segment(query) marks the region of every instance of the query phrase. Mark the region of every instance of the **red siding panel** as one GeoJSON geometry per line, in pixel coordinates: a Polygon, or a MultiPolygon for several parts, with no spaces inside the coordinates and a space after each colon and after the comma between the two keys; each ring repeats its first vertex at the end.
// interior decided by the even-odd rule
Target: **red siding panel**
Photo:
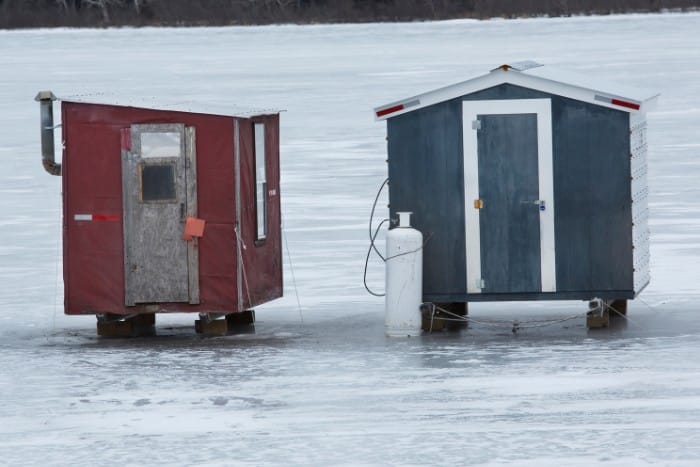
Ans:
{"type": "MultiPolygon", "coordinates": [[[[160,304],[160,311],[219,312],[238,311],[236,238],[234,232],[235,218],[234,117],[90,104],[63,102],[62,108],[65,151],[63,159],[65,313],[70,314],[97,313],[130,313],[145,311],[146,305],[124,307],[124,286],[121,165],[121,149],[124,144],[121,130],[137,123],[182,123],[196,128],[198,216],[207,222],[204,236],[199,241],[200,306],[184,303],[160,304]],[[76,214],[97,214],[110,221],[75,220],[76,214]]],[[[278,115],[263,117],[267,124],[268,170],[269,190],[276,190],[276,196],[268,199],[270,220],[268,240],[258,246],[254,245],[255,225],[252,138],[252,120],[240,118],[242,141],[242,198],[244,239],[249,248],[243,252],[253,306],[282,295],[281,247],[279,225],[279,188],[278,115]]]]}
{"type": "MultiPolygon", "coordinates": [[[[279,120],[277,116],[269,116],[264,118],[257,118],[241,123],[241,161],[242,183],[241,191],[242,203],[242,237],[246,246],[243,255],[250,291],[251,307],[282,295],[282,263],[279,170],[279,120]],[[257,226],[255,198],[255,179],[254,122],[265,122],[267,160],[266,169],[267,182],[268,226],[267,238],[256,242],[256,230],[257,226]]],[[[246,294],[245,298],[247,303],[248,298],[246,294]]]]}

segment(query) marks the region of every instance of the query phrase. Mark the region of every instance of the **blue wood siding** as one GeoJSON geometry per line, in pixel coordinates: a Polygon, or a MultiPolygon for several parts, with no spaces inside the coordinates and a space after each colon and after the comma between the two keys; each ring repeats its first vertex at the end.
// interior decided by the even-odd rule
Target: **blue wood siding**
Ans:
{"type": "Polygon", "coordinates": [[[461,105],[432,106],[388,121],[389,189],[391,218],[396,218],[396,211],[413,211],[412,226],[423,233],[426,244],[424,250],[424,294],[433,291],[446,294],[464,292],[466,281],[465,256],[464,207],[462,146],[461,105]]]}
{"type": "Polygon", "coordinates": [[[487,298],[466,294],[463,169],[462,100],[552,98],[557,289],[556,294],[537,294],[489,295],[489,299],[588,298],[613,294],[621,297],[633,289],[630,175],[629,117],[627,113],[516,86],[505,84],[391,118],[387,122],[388,139],[391,217],[395,217],[397,211],[414,211],[413,224],[428,240],[424,253],[424,296],[426,300],[477,300],[487,298]]]}

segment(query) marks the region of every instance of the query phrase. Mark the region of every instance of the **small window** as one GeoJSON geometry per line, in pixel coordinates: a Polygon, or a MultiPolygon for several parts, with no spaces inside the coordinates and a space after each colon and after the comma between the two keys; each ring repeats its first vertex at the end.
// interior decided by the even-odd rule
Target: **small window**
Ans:
{"type": "Polygon", "coordinates": [[[173,202],[177,201],[176,197],[175,180],[175,168],[173,164],[166,164],[162,165],[142,165],[140,169],[140,176],[141,202],[173,202]]]}
{"type": "Polygon", "coordinates": [[[140,134],[141,142],[141,158],[148,158],[180,157],[181,151],[181,146],[180,133],[176,132],[145,132],[140,134]]]}
{"type": "Polygon", "coordinates": [[[260,240],[265,239],[267,235],[267,201],[266,162],[265,129],[264,123],[254,123],[255,170],[256,186],[256,207],[257,229],[256,239],[260,240]]]}

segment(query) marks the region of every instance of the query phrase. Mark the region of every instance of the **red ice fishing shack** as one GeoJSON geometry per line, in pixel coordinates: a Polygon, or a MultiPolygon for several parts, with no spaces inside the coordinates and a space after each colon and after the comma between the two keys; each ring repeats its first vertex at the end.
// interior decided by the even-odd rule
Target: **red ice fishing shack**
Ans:
{"type": "Polygon", "coordinates": [[[279,111],[221,113],[188,105],[117,105],[58,98],[48,91],[39,93],[35,99],[40,103],[43,167],[52,175],[62,176],[63,198],[63,266],[66,315],[95,314],[98,319],[97,328],[100,335],[130,335],[154,331],[156,312],[195,312],[200,314],[195,326],[198,332],[225,333],[232,324],[253,324],[253,307],[282,296],[282,276],[279,167],[279,111]],[[61,163],[55,162],[53,103],[60,100],[63,154],[61,163]]]}

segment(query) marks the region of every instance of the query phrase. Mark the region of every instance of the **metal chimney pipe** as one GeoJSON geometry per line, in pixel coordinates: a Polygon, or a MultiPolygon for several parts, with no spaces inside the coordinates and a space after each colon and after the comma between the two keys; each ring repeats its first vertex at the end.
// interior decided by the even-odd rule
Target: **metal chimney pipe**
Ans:
{"type": "Polygon", "coordinates": [[[61,164],[55,162],[54,131],[53,106],[53,101],[57,100],[56,96],[50,91],[40,91],[34,99],[40,103],[40,123],[41,139],[42,161],[43,167],[49,174],[59,176],[61,175],[61,164]]]}

